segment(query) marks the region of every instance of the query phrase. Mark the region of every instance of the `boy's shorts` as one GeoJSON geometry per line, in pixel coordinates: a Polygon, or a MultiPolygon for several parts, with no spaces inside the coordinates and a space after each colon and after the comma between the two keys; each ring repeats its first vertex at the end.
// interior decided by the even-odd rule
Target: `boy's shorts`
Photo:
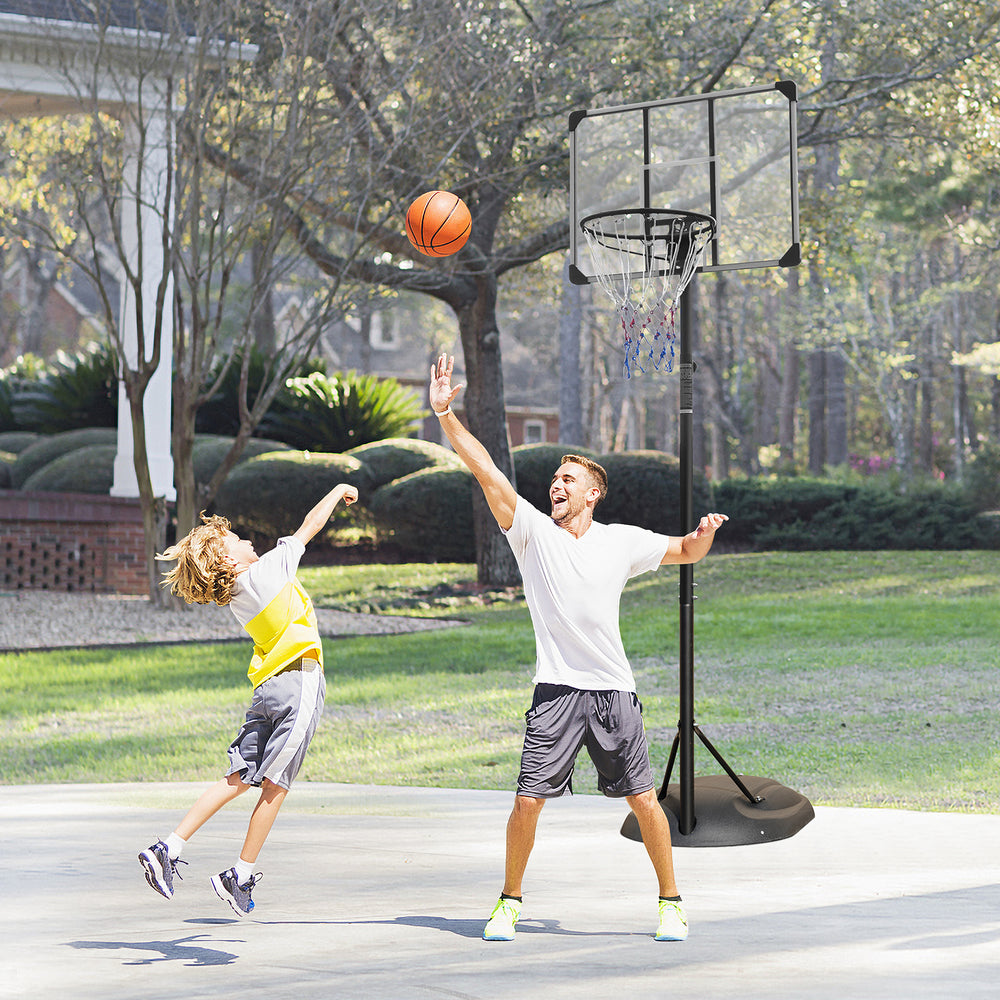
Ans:
{"type": "Polygon", "coordinates": [[[537,684],[532,705],[525,715],[526,727],[517,792],[530,797],[549,798],[572,792],[571,782],[576,757],[584,745],[597,770],[599,790],[608,797],[623,797],[648,791],[654,787],[642,717],[642,707],[635,692],[615,691],[584,691],[561,685],[537,684]]]}
{"type": "Polygon", "coordinates": [[[258,787],[265,778],[285,789],[289,789],[300,768],[322,713],[325,697],[325,677],[320,665],[315,659],[300,659],[266,680],[254,689],[251,704],[246,714],[246,719],[228,751],[230,764],[226,775],[238,774],[245,783],[258,787]]]}

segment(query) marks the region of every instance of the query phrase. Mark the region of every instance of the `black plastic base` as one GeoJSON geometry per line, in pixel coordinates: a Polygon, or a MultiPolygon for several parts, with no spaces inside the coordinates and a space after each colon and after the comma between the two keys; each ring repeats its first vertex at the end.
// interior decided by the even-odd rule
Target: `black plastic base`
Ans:
{"type": "MultiPolygon", "coordinates": [[[[678,822],[681,811],[680,785],[670,784],[660,804],[669,822],[673,846],[681,847],[719,847],[765,843],[789,838],[803,828],[814,816],[813,806],[804,796],[768,778],[741,775],[740,779],[753,796],[762,798],[760,802],[751,803],[727,775],[714,775],[694,778],[694,828],[687,836],[679,833],[678,822]]],[[[632,841],[643,842],[634,813],[630,813],[622,825],[621,834],[632,841]]]]}

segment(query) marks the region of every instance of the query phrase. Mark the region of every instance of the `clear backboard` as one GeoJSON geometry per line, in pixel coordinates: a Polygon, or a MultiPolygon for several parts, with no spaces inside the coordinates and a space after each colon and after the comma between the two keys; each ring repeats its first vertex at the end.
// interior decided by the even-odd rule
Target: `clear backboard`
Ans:
{"type": "Polygon", "coordinates": [[[632,210],[669,210],[700,213],[715,219],[715,232],[704,253],[700,271],[796,266],[800,261],[797,176],[796,85],[789,80],[770,85],[709,93],[638,104],[576,111],[570,115],[570,277],[578,285],[598,280],[580,222],[598,213],[632,210]]]}

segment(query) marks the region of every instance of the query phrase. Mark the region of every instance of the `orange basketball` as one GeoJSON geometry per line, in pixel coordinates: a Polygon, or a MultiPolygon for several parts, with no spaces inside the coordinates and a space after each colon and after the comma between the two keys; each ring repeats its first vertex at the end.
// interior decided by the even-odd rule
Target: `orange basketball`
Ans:
{"type": "Polygon", "coordinates": [[[442,257],[454,254],[465,244],[471,232],[471,215],[467,206],[461,198],[451,192],[440,190],[433,190],[420,195],[408,208],[405,220],[407,236],[413,246],[427,256],[442,257]]]}

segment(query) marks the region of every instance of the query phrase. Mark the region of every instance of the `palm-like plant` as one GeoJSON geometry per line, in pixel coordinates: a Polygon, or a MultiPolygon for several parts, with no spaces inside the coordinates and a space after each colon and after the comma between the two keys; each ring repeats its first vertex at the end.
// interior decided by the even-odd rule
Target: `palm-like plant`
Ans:
{"type": "Polygon", "coordinates": [[[295,449],[337,453],[374,441],[411,435],[423,412],[414,396],[395,379],[349,373],[330,376],[315,372],[307,376],[289,379],[268,414],[261,423],[258,433],[283,441],[295,449]]]}
{"type": "Polygon", "coordinates": [[[34,378],[19,378],[15,385],[11,406],[17,427],[51,434],[83,427],[117,427],[117,373],[114,355],[109,344],[93,342],[74,354],[59,351],[49,368],[34,378]]]}

